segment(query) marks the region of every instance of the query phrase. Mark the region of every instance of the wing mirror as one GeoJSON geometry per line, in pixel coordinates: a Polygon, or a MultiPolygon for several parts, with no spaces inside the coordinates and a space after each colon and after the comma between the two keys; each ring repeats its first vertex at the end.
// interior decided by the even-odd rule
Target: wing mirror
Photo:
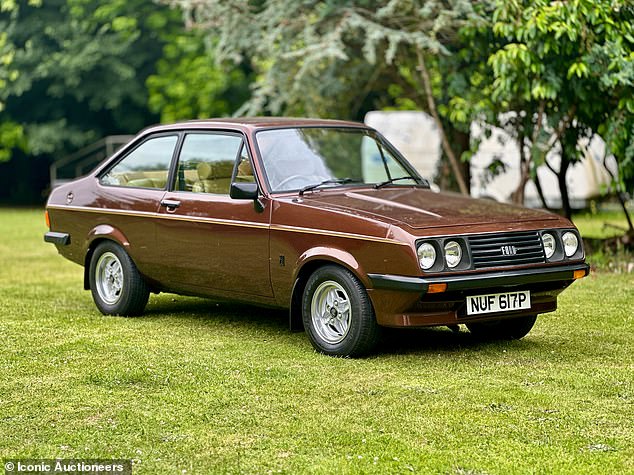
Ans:
{"type": "Polygon", "coordinates": [[[258,187],[257,183],[247,182],[232,182],[230,188],[230,197],[234,199],[240,199],[257,200],[259,195],[258,191],[258,187]]]}

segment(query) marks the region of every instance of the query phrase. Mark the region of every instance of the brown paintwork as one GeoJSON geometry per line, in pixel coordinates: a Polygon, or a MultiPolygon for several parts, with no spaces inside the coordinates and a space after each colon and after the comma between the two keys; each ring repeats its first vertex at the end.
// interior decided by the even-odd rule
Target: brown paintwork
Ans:
{"type": "MultiPolygon", "coordinates": [[[[388,326],[419,326],[452,324],[499,318],[500,314],[464,317],[461,309],[466,295],[495,293],[497,288],[421,296],[415,292],[374,288],[368,274],[386,274],[398,276],[429,276],[486,274],[494,269],[426,274],[419,269],[415,251],[415,240],[425,237],[495,233],[510,231],[575,228],[568,220],[553,214],[408,186],[398,186],[375,189],[370,186],[350,186],[316,190],[301,197],[296,193],[270,194],[253,139],[258,130],[277,127],[311,126],[366,127],[356,123],[307,119],[252,118],[195,121],[147,129],[88,176],[52,190],[47,206],[53,230],[71,235],[70,245],[56,247],[64,257],[84,266],[97,240],[110,239],[123,246],[154,290],[206,296],[214,296],[287,308],[291,306],[293,290],[301,279],[303,269],[326,262],[336,263],[351,270],[368,290],[379,323],[388,326]],[[260,203],[211,194],[100,185],[97,178],[102,170],[148,136],[156,133],[194,131],[222,130],[241,133],[247,141],[261,195],[260,203]],[[182,205],[171,210],[159,205],[162,199],[177,200],[182,205]],[[66,198],[72,193],[72,203],[66,198]]],[[[521,287],[531,291],[534,306],[527,314],[555,310],[557,294],[571,283],[571,279],[542,286],[538,284],[521,287]]],[[[548,268],[562,263],[516,266],[512,268],[548,268]]]]}

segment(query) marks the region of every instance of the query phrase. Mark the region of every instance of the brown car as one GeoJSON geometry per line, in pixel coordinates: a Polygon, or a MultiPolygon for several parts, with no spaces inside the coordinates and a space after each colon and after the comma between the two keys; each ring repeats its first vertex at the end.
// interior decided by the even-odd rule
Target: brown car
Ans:
{"type": "Polygon", "coordinates": [[[357,356],[371,351],[383,327],[466,326],[472,333],[485,338],[519,339],[530,331],[538,314],[556,310],[557,294],[588,272],[578,231],[568,220],[553,214],[431,190],[426,180],[376,131],[361,124],[339,121],[275,118],[246,118],[196,121],[148,128],[87,176],[54,189],[46,206],[50,229],[44,240],[55,244],[63,256],[85,267],[83,288],[90,289],[98,309],[104,314],[137,315],[143,312],[149,293],[165,291],[189,295],[210,296],[288,309],[291,329],[305,329],[316,350],[331,355],[357,356]]]}

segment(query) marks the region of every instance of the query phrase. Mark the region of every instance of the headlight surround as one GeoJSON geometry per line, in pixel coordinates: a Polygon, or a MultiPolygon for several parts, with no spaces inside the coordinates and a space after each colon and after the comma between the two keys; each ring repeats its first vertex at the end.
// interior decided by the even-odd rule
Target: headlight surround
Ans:
{"type": "Polygon", "coordinates": [[[449,268],[454,268],[459,265],[462,259],[462,249],[459,243],[455,241],[449,241],[444,245],[444,249],[445,259],[446,263],[449,268]]]}
{"type": "Polygon", "coordinates": [[[428,242],[424,242],[418,246],[417,250],[417,254],[420,267],[424,270],[428,270],[435,265],[437,254],[434,245],[428,242]]]}
{"type": "Polygon", "coordinates": [[[564,250],[566,257],[572,257],[577,251],[579,247],[579,241],[576,235],[572,232],[568,231],[562,235],[562,239],[564,250]]]}
{"type": "Polygon", "coordinates": [[[554,236],[550,233],[542,233],[542,241],[546,258],[549,259],[555,254],[556,248],[556,241],[554,236]]]}

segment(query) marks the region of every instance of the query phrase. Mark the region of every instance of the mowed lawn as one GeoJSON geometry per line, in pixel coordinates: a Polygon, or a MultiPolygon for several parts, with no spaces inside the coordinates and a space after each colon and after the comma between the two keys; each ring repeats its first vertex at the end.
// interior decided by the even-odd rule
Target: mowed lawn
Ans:
{"type": "Polygon", "coordinates": [[[45,230],[42,210],[0,210],[0,458],[132,458],[135,473],[307,473],[314,474],[365,473],[511,474],[518,473],[634,473],[634,275],[594,275],[574,284],[560,299],[558,312],[541,317],[532,332],[522,341],[482,344],[473,340],[464,328],[458,335],[446,329],[390,332],[374,356],[358,360],[329,358],[314,353],[304,334],[287,331],[286,313],[166,294],[152,296],[145,316],[133,319],[101,316],[82,287],[82,269],[59,256],[53,246],[42,241],[45,230]]]}

